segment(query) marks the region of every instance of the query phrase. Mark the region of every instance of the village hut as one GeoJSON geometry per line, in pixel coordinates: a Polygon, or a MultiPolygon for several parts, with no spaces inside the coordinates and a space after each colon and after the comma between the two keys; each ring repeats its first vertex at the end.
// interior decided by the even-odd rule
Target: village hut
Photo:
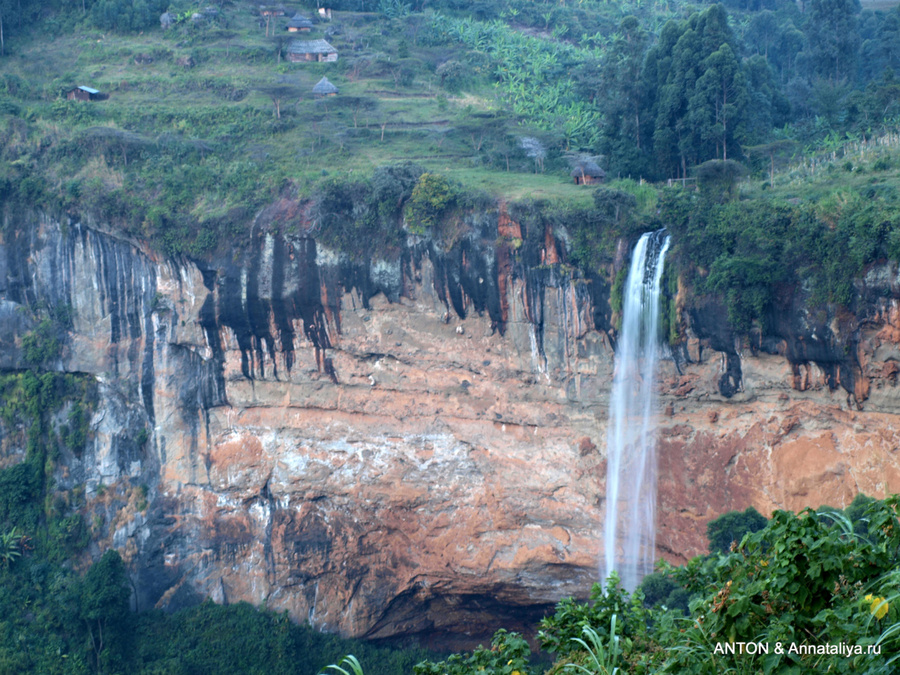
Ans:
{"type": "Polygon", "coordinates": [[[601,183],[605,180],[605,171],[601,168],[592,160],[586,160],[578,163],[572,170],[570,174],[573,178],[576,185],[587,185],[601,183]]]}
{"type": "Polygon", "coordinates": [[[312,89],[314,96],[319,97],[333,96],[338,95],[339,89],[324,76],[312,89]]]}
{"type": "Polygon", "coordinates": [[[86,86],[78,86],[67,93],[67,100],[90,101],[100,100],[103,96],[100,91],[86,86]]]}
{"type": "Polygon", "coordinates": [[[338,54],[336,49],[323,39],[309,41],[297,40],[293,41],[288,49],[287,56],[288,60],[292,62],[314,61],[323,62],[333,62],[338,60],[338,54]]]}
{"type": "Polygon", "coordinates": [[[287,30],[290,32],[309,32],[314,26],[311,20],[297,13],[290,20],[287,25],[287,30]]]}

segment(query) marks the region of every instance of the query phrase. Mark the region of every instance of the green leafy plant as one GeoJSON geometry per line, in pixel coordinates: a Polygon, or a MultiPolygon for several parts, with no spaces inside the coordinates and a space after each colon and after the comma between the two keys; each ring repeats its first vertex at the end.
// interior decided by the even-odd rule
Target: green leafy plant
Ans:
{"type": "Polygon", "coordinates": [[[25,363],[32,365],[41,365],[54,360],[58,358],[61,352],[61,344],[57,335],[57,328],[52,320],[48,318],[43,318],[34,329],[22,338],[22,350],[25,363]]]}
{"type": "Polygon", "coordinates": [[[323,674],[327,670],[333,670],[343,675],[364,675],[363,670],[360,663],[356,657],[352,655],[347,655],[337,665],[333,664],[328,665],[322,672],[323,674]],[[343,667],[345,665],[351,669],[349,671],[343,667]]]}
{"type": "Polygon", "coordinates": [[[424,661],[416,665],[413,672],[417,675],[470,675],[474,673],[489,675],[535,675],[535,670],[529,663],[530,649],[527,642],[520,634],[500,629],[494,635],[490,649],[481,647],[468,654],[454,654],[445,661],[439,662],[424,661]]]}
{"type": "Polygon", "coordinates": [[[444,177],[440,175],[426,172],[419,177],[413,190],[409,202],[409,229],[419,235],[435,228],[441,218],[456,202],[458,196],[457,188],[444,177]]]}
{"type": "Polygon", "coordinates": [[[4,569],[8,569],[11,563],[21,556],[20,544],[21,542],[21,536],[15,526],[9,531],[0,536],[0,563],[2,563],[4,569]]]}
{"type": "Polygon", "coordinates": [[[619,656],[619,637],[615,631],[616,615],[614,614],[610,620],[609,636],[606,643],[591,626],[583,627],[583,638],[575,638],[574,641],[578,644],[589,654],[588,665],[574,664],[568,664],[564,667],[566,672],[575,672],[587,675],[616,675],[620,670],[617,664],[619,656]]]}

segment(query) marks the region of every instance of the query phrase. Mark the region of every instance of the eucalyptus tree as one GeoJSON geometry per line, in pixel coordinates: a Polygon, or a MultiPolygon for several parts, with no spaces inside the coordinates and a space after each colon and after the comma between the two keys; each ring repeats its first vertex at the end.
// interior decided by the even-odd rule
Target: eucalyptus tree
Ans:
{"type": "Polygon", "coordinates": [[[728,147],[732,147],[746,106],[746,80],[737,55],[736,40],[729,27],[727,14],[721,6],[716,5],[683,21],[668,23],[664,28],[657,44],[646,57],[643,76],[645,83],[648,106],[654,118],[653,144],[658,166],[668,175],[686,176],[689,167],[717,157],[725,158],[728,147]]]}
{"type": "Polygon", "coordinates": [[[774,12],[770,10],[764,10],[752,16],[745,38],[745,43],[755,48],[757,54],[761,55],[768,61],[770,51],[778,37],[779,31],[779,26],[777,18],[774,12]]]}
{"type": "Polygon", "coordinates": [[[713,152],[715,158],[728,160],[728,146],[733,146],[736,127],[742,120],[747,100],[747,91],[746,80],[741,66],[728,43],[723,43],[719,49],[708,56],[702,63],[703,74],[696,81],[694,94],[689,99],[688,109],[690,120],[699,132],[701,144],[700,156],[708,156],[713,152]]]}
{"type": "Polygon", "coordinates": [[[805,30],[808,41],[809,58],[808,62],[811,67],[811,75],[829,79],[834,83],[851,76],[854,72],[858,47],[860,42],[857,26],[857,15],[860,11],[860,0],[811,0],[805,30]]]}

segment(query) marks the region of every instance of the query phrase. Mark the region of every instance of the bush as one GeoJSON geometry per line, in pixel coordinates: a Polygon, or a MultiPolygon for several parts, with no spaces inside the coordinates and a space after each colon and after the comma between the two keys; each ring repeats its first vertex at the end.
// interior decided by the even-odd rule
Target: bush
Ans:
{"type": "Polygon", "coordinates": [[[710,544],[710,553],[728,553],[734,545],[738,545],[746,534],[756,532],[764,528],[768,521],[754,507],[748,507],[744,512],[734,511],[728,512],[709,522],[707,526],[707,534],[710,544]]]}
{"type": "Polygon", "coordinates": [[[91,21],[99,28],[106,30],[115,30],[121,32],[137,32],[158,25],[158,16],[168,8],[168,0],[98,0],[91,9],[91,21]]]}
{"type": "Polygon", "coordinates": [[[435,74],[439,77],[441,86],[452,92],[457,92],[464,84],[468,76],[469,68],[459,61],[452,59],[443,63],[435,69],[435,74]]]}
{"type": "Polygon", "coordinates": [[[57,335],[56,325],[48,318],[44,318],[34,330],[22,337],[22,352],[25,363],[32,365],[43,365],[60,357],[62,345],[57,335]]]}
{"type": "Polygon", "coordinates": [[[437,174],[423,173],[419,178],[413,190],[409,204],[409,229],[416,234],[422,234],[433,229],[439,224],[440,220],[455,204],[459,195],[457,187],[444,177],[437,174]]]}
{"type": "Polygon", "coordinates": [[[529,663],[530,649],[526,640],[519,634],[500,629],[493,637],[490,649],[480,647],[468,654],[454,654],[445,661],[439,662],[424,661],[416,665],[413,670],[415,675],[471,675],[475,673],[487,675],[510,675],[517,672],[521,675],[531,675],[537,672],[529,663]]]}
{"type": "Polygon", "coordinates": [[[571,598],[564,599],[558,603],[554,614],[541,620],[538,639],[544,651],[561,655],[566,655],[578,650],[579,646],[576,640],[581,638],[585,627],[592,627],[603,641],[608,641],[610,626],[615,626],[616,635],[625,640],[624,651],[629,652],[636,639],[646,635],[647,613],[643,606],[643,597],[640,592],[630,595],[620,586],[617,575],[613,573],[608,580],[605,592],[601,584],[593,584],[589,603],[580,603],[571,598]]]}

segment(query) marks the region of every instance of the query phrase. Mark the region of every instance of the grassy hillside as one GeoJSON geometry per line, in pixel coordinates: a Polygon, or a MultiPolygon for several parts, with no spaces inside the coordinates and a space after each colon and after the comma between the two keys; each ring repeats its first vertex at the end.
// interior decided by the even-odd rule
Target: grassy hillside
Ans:
{"type": "Polygon", "coordinates": [[[472,205],[479,195],[508,200],[550,200],[578,208],[592,207],[591,190],[573,184],[568,174],[573,163],[586,159],[598,162],[612,177],[690,178],[705,159],[738,159],[751,169],[750,184],[762,185],[768,168],[767,147],[791,141],[796,147],[779,155],[778,163],[797,162],[849,140],[894,132],[900,111],[900,91],[890,68],[900,68],[896,10],[863,11],[851,0],[801,13],[790,0],[729,1],[725,7],[669,2],[611,4],[594,0],[554,3],[439,0],[427,4],[387,0],[336,0],[332,20],[320,19],[312,5],[290,4],[284,16],[264,19],[256,3],[222,2],[210,9],[179,1],[167,7],[178,20],[169,31],[159,27],[159,0],[84,0],[81,9],[56,1],[0,0],[5,42],[0,47],[0,197],[72,214],[94,215],[166,251],[202,256],[246,233],[259,209],[285,196],[300,204],[337,180],[349,194],[382,167],[411,161],[422,171],[444,175],[472,205]],[[294,39],[327,39],[340,54],[336,63],[289,63],[287,49],[294,39]],[[104,101],[66,101],[66,93],[80,84],[101,90],[104,101]],[[285,25],[296,10],[314,20],[310,34],[288,34],[285,25]],[[324,76],[340,88],[337,97],[315,98],[311,88],[324,76]],[[834,44],[822,42],[822,34],[844,35],[834,44]]]}
{"type": "MultiPolygon", "coordinates": [[[[454,55],[447,48],[416,45],[413,39],[425,18],[406,22],[392,21],[379,14],[339,12],[306,35],[289,36],[285,28],[289,16],[273,18],[267,32],[255,5],[237,4],[223,6],[214,19],[186,20],[167,32],[156,28],[128,36],[98,30],[75,14],[46,19],[17,44],[14,55],[0,61],[1,105],[9,161],[4,167],[7,181],[41,180],[33,186],[47,200],[69,209],[85,208],[124,218],[135,232],[153,233],[167,229],[162,221],[189,217],[201,223],[224,218],[237,228],[260,206],[287,192],[303,198],[326,176],[359,177],[370,175],[375,167],[409,161],[458,181],[463,187],[484,190],[501,198],[558,198],[588,202],[587,192],[572,185],[565,170],[536,175],[534,162],[525,156],[516,139],[528,131],[506,113],[492,86],[471,67],[464,67],[465,87],[442,88],[435,70],[454,55]],[[328,39],[340,53],[337,63],[287,63],[283,54],[294,39],[328,39]],[[109,98],[92,102],[66,101],[63,95],[79,84],[98,89],[109,98]],[[311,88],[324,75],[340,89],[338,97],[315,98],[311,88]],[[43,38],[48,31],[55,35],[52,43],[43,38]]],[[[310,17],[315,8],[298,8],[310,17]]],[[[24,190],[29,201],[39,196],[24,190]]]]}

